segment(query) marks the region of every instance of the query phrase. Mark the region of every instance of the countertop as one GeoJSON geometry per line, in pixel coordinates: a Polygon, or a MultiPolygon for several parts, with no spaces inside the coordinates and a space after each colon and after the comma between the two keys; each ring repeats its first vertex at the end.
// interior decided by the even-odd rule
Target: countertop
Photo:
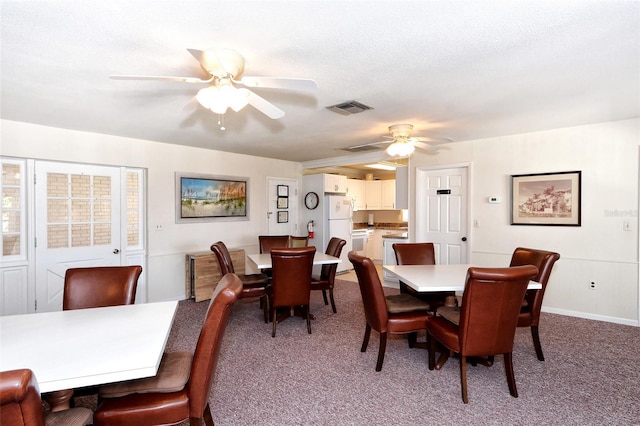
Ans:
{"type": "Polygon", "coordinates": [[[401,232],[403,233],[398,233],[382,235],[382,238],[385,239],[408,239],[408,232],[401,232]]]}

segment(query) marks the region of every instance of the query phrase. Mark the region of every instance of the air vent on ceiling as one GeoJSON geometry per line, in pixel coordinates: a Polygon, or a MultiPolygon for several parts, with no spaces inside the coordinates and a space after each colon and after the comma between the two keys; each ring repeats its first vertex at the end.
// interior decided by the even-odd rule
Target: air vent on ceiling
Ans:
{"type": "Polygon", "coordinates": [[[367,110],[374,109],[371,107],[363,104],[357,101],[354,100],[326,107],[326,108],[334,112],[344,115],[356,114],[367,110]]]}

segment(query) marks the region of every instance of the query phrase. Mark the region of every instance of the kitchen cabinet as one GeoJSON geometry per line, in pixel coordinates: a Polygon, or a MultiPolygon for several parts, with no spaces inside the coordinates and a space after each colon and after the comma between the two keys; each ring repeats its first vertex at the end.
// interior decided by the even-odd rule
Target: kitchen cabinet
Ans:
{"type": "Polygon", "coordinates": [[[395,199],[396,185],[395,180],[383,180],[381,190],[381,202],[383,210],[391,210],[395,209],[395,199]]]}
{"type": "Polygon", "coordinates": [[[327,174],[323,174],[324,180],[324,185],[323,185],[325,193],[339,193],[346,194],[347,190],[347,177],[342,175],[327,174]]]}
{"type": "Polygon", "coordinates": [[[353,199],[354,205],[353,207],[354,211],[361,210],[365,210],[366,206],[365,181],[357,179],[347,179],[347,195],[353,199]]]}
{"type": "Polygon", "coordinates": [[[365,181],[366,210],[382,210],[382,181],[365,181]]]}
{"type": "MultiPolygon", "coordinates": [[[[388,239],[383,237],[386,235],[397,234],[397,231],[391,230],[381,230],[377,229],[373,230],[369,236],[366,247],[366,256],[372,259],[374,263],[381,264],[384,262],[384,242],[388,239]]],[[[393,264],[395,264],[395,260],[393,260],[393,264]]],[[[406,242],[406,239],[402,240],[406,242]]]]}
{"type": "MultiPolygon", "coordinates": [[[[393,244],[398,243],[405,243],[409,241],[405,238],[392,238],[388,237],[383,239],[383,265],[393,265],[397,264],[394,250],[393,249],[393,244]]],[[[391,282],[396,282],[400,281],[394,276],[383,270],[383,280],[391,282]]]]}

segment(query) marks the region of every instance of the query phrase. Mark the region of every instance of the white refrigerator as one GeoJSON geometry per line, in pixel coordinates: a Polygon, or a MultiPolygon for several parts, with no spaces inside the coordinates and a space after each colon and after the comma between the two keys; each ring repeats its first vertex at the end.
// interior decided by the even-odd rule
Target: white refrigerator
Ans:
{"type": "Polygon", "coordinates": [[[353,206],[351,197],[339,195],[327,195],[325,198],[325,205],[323,241],[322,246],[326,249],[330,239],[333,237],[344,239],[346,243],[342,250],[341,255],[342,262],[337,265],[337,272],[341,272],[351,270],[352,266],[348,258],[348,253],[352,250],[351,233],[353,225],[352,220],[352,212],[353,206]]]}

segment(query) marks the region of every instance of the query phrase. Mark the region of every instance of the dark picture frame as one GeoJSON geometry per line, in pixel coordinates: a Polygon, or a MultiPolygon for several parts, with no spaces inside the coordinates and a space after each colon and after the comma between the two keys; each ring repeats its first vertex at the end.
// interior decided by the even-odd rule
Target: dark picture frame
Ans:
{"type": "Polygon", "coordinates": [[[511,175],[511,225],[575,226],[581,226],[581,171],[511,175]]]}
{"type": "Polygon", "coordinates": [[[288,204],[289,198],[287,197],[278,197],[277,200],[277,208],[280,209],[286,209],[288,208],[288,204]]]}
{"type": "Polygon", "coordinates": [[[277,214],[277,223],[288,223],[288,211],[278,211],[277,214]]]}
{"type": "Polygon", "coordinates": [[[280,197],[288,197],[289,195],[289,186],[287,185],[277,185],[277,196],[280,197]]]}
{"type": "Polygon", "coordinates": [[[176,172],[175,176],[176,194],[176,223],[182,223],[216,221],[249,221],[249,178],[243,177],[197,174],[176,172]]]}

